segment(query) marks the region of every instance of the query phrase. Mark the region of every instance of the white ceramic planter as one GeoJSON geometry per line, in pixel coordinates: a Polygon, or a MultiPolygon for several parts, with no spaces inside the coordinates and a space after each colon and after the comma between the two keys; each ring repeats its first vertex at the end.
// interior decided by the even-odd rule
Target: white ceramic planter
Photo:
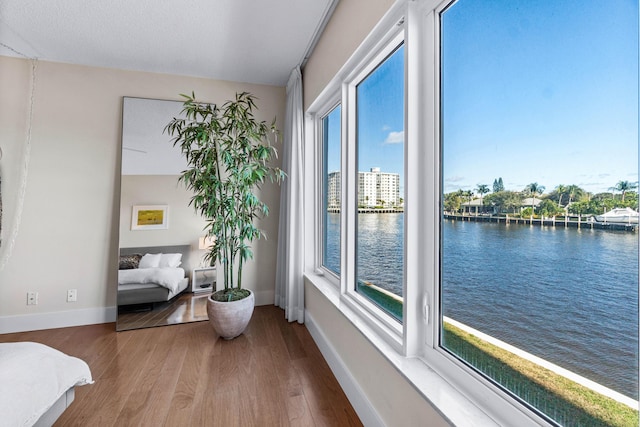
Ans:
{"type": "Polygon", "coordinates": [[[209,296],[207,300],[207,312],[210,323],[216,332],[223,338],[227,340],[233,339],[243,333],[247,326],[251,318],[254,309],[255,301],[254,294],[250,291],[249,297],[237,301],[227,302],[221,302],[215,301],[209,296]]]}

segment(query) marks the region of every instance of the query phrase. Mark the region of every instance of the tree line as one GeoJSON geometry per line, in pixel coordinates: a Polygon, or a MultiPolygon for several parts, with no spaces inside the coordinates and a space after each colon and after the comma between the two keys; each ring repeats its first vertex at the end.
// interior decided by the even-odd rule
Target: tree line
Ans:
{"type": "Polygon", "coordinates": [[[576,185],[557,185],[549,194],[544,194],[546,187],[535,182],[528,184],[523,190],[519,191],[506,190],[501,177],[494,180],[492,190],[485,184],[478,184],[474,191],[461,189],[444,195],[444,210],[450,212],[463,212],[464,204],[479,198],[481,203],[480,212],[503,214],[519,214],[523,216],[540,215],[547,217],[563,215],[567,213],[575,215],[599,215],[612,209],[628,207],[638,209],[638,182],[619,181],[606,192],[593,194],[576,185]],[[524,199],[530,199],[528,206],[523,206],[524,199]]]}

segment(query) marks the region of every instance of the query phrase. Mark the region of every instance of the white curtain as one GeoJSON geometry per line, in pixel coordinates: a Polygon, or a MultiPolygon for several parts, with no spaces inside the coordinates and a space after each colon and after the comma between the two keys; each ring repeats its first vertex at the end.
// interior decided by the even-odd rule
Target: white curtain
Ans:
{"type": "Polygon", "coordinates": [[[281,193],[277,261],[275,300],[275,305],[284,309],[286,318],[291,322],[296,321],[304,324],[304,288],[302,272],[303,268],[303,137],[303,111],[302,78],[300,68],[296,67],[292,72],[287,85],[287,95],[284,137],[284,145],[282,151],[282,169],[288,174],[281,187],[281,193]]]}

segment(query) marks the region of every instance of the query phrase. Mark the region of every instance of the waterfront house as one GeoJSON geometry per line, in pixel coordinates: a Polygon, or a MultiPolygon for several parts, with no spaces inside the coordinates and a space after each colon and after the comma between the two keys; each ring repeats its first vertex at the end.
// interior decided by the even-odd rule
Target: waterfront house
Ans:
{"type": "Polygon", "coordinates": [[[541,198],[524,198],[521,203],[521,211],[526,208],[529,207],[529,208],[533,207],[535,209],[534,210],[539,206],[541,202],[541,198]]]}
{"type": "Polygon", "coordinates": [[[495,208],[491,206],[487,206],[483,204],[483,199],[477,198],[470,201],[462,203],[461,207],[463,211],[463,215],[470,215],[489,214],[493,214],[497,213],[495,208]]]}
{"type": "MultiPolygon", "coordinates": [[[[467,202],[461,203],[461,207],[463,211],[463,215],[474,215],[489,214],[494,215],[499,213],[497,208],[494,206],[484,204],[483,199],[477,198],[467,202]]],[[[520,212],[524,209],[528,207],[532,207],[536,208],[541,204],[541,199],[537,198],[526,198],[521,201],[520,207],[520,212]]]]}

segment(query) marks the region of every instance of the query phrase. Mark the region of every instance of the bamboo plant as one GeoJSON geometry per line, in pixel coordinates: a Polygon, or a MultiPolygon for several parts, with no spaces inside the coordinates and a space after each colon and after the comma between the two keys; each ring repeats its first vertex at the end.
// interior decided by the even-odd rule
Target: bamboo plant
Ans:
{"type": "Polygon", "coordinates": [[[285,176],[284,171],[270,165],[270,161],[278,155],[269,138],[277,140],[278,133],[275,127],[275,119],[270,125],[255,118],[253,112],[256,108],[255,97],[246,92],[236,94],[235,100],[226,101],[222,106],[197,101],[193,92],[191,96],[182,94],[184,101],[180,117],[172,119],[164,130],[170,135],[174,146],[179,146],[186,159],[188,167],[179,178],[193,194],[190,203],[206,220],[205,233],[214,238],[214,244],[204,258],[214,264],[217,259],[223,270],[224,288],[211,296],[218,301],[231,301],[241,299],[249,295],[249,291],[242,289],[242,272],[245,261],[254,257],[250,243],[261,237],[265,237],[264,232],[256,227],[254,220],[269,215],[268,206],[257,197],[256,192],[266,180],[279,183],[285,176]]]}

